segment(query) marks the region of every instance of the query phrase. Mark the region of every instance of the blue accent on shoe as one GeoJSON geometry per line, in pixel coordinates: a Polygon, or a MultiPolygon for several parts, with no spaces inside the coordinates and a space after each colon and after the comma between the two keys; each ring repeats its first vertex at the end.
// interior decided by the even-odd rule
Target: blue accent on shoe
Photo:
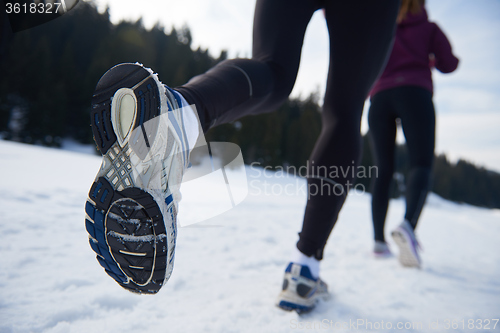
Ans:
{"type": "Polygon", "coordinates": [[[94,237],[99,243],[103,245],[106,244],[106,241],[104,233],[101,230],[97,229],[95,231],[95,237],[94,237]]]}
{"type": "Polygon", "coordinates": [[[94,222],[93,224],[90,220],[86,219],[85,222],[86,229],[89,234],[94,238],[95,238],[95,233],[94,222]]]}
{"type": "Polygon", "coordinates": [[[102,183],[98,183],[95,189],[92,194],[93,198],[96,198],[98,193],[99,193],[100,188],[102,187],[102,183]]]}
{"type": "Polygon", "coordinates": [[[103,193],[100,200],[102,204],[103,203],[104,203],[107,196],[109,192],[106,188],[103,192],[103,193]]]}
{"type": "Polygon", "coordinates": [[[118,267],[114,265],[110,265],[110,262],[101,258],[102,257],[97,257],[97,259],[103,268],[109,272],[111,272],[118,277],[117,281],[118,280],[122,282],[126,282],[126,278],[124,274],[120,271],[118,267]]]}
{"type": "Polygon", "coordinates": [[[285,271],[285,273],[290,273],[293,264],[297,264],[297,265],[301,266],[300,276],[301,276],[314,281],[317,281],[317,278],[314,278],[308,266],[302,265],[296,263],[290,262],[285,271]]]}
{"type": "Polygon", "coordinates": [[[167,100],[167,104],[166,102],[167,106],[167,112],[173,111],[173,107],[168,99],[167,100]]]}
{"type": "Polygon", "coordinates": [[[145,102],[144,97],[141,97],[140,103],[141,107],[140,116],[139,126],[143,125],[145,114],[145,102]]]}
{"type": "Polygon", "coordinates": [[[95,210],[94,206],[88,201],[87,201],[85,206],[85,210],[88,216],[93,220],[94,220],[94,216],[95,210]]]}
{"type": "MultiPolygon", "coordinates": [[[[166,85],[165,84],[165,88],[169,90],[172,94],[176,100],[179,108],[182,108],[183,103],[182,102],[180,93],[171,88],[166,85]]],[[[183,146],[184,160],[187,161],[188,159],[188,153],[184,146],[184,142],[183,141],[183,146]]],[[[183,140],[189,144],[187,138],[186,132],[184,130],[184,135],[182,136],[183,140]]],[[[183,126],[184,123],[184,119],[182,111],[180,114],[181,118],[181,122],[183,126]]],[[[179,131],[176,130],[179,135],[179,131]]],[[[190,166],[185,166],[188,167],[190,166]]]]}
{"type": "MultiPolygon", "coordinates": [[[[189,143],[187,137],[186,131],[184,125],[184,116],[183,112],[180,113],[181,119],[181,123],[183,127],[184,131],[183,130],[184,138],[183,136],[184,142],[186,142],[187,148],[189,148],[189,143]]],[[[185,164],[190,162],[188,162],[188,153],[186,148],[185,156],[185,160],[184,158],[185,163],[184,164],[186,168],[189,167],[185,164]]],[[[182,105],[181,103],[180,105],[182,105]]]]}
{"type": "Polygon", "coordinates": [[[93,251],[100,256],[102,256],[101,253],[101,248],[100,248],[98,243],[94,240],[93,239],[89,239],[89,243],[93,251]]]}
{"type": "Polygon", "coordinates": [[[107,248],[105,248],[96,242],[92,240],[89,241],[92,250],[98,254],[97,258],[103,268],[104,268],[115,273],[116,275],[125,277],[124,275],[115,263],[110,254],[107,248]]]}
{"type": "Polygon", "coordinates": [[[125,283],[126,281],[125,275],[120,277],[112,272],[113,271],[106,270],[106,273],[111,277],[117,281],[122,281],[120,282],[125,283]]]}
{"type": "MultiPolygon", "coordinates": [[[[85,209],[88,216],[94,221],[93,223],[87,218],[85,222],[87,231],[92,238],[88,240],[92,249],[98,256],[96,257],[100,263],[109,273],[112,272],[117,281],[126,282],[127,280],[125,276],[118,267],[111,255],[106,245],[107,243],[105,238],[104,225],[104,212],[97,209],[89,202],[87,202],[85,209]]],[[[103,196],[107,194],[106,192],[103,196]]]]}
{"type": "Polygon", "coordinates": [[[313,280],[313,281],[317,281],[317,279],[313,277],[311,272],[308,266],[302,266],[301,270],[300,275],[306,278],[313,280]]]}
{"type": "Polygon", "coordinates": [[[168,207],[173,200],[173,196],[172,194],[168,196],[167,196],[165,200],[165,202],[167,205],[168,207]]]}
{"type": "Polygon", "coordinates": [[[93,223],[87,219],[86,222],[86,229],[92,238],[97,239],[95,240],[100,241],[104,240],[104,233],[100,226],[94,223],[93,223]]]}
{"type": "Polygon", "coordinates": [[[184,165],[186,160],[187,162],[187,148],[185,147],[182,133],[178,123],[173,114],[174,113],[169,112],[168,114],[169,120],[172,124],[174,127],[175,131],[176,131],[178,136],[181,140],[182,146],[183,155],[184,159],[184,165]]]}
{"type": "Polygon", "coordinates": [[[96,209],[94,215],[95,213],[94,223],[97,223],[97,226],[104,230],[104,212],[101,211],[96,209]]]}
{"type": "Polygon", "coordinates": [[[306,312],[311,310],[315,307],[313,306],[309,307],[285,301],[279,301],[281,302],[277,305],[280,307],[287,310],[295,310],[298,312],[306,312]]]}
{"type": "Polygon", "coordinates": [[[168,89],[172,94],[175,98],[179,107],[182,107],[182,101],[179,96],[179,93],[173,89],[169,87],[166,85],[165,84],[166,89],[168,89]]]}
{"type": "Polygon", "coordinates": [[[315,294],[318,289],[318,287],[316,286],[308,293],[308,297],[310,297],[315,294]]]}
{"type": "MultiPolygon", "coordinates": [[[[172,222],[171,224],[173,232],[173,234],[172,238],[174,242],[174,246],[175,248],[176,240],[176,225],[174,221],[175,221],[175,217],[173,211],[173,206],[171,206],[168,210],[168,211],[171,215],[172,222]]],[[[169,261],[169,263],[173,263],[174,257],[175,256],[172,256],[169,261]]]]}

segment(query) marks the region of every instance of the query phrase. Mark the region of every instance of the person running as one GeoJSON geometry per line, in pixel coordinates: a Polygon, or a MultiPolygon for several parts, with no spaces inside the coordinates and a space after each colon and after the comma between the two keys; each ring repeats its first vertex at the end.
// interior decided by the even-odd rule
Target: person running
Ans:
{"type": "Polygon", "coordinates": [[[126,289],[140,293],[156,293],[169,278],[173,268],[180,180],[189,163],[189,151],[194,147],[198,134],[198,119],[202,133],[217,125],[234,121],[244,116],[274,111],[287,99],[295,83],[305,31],[314,11],[323,8],[329,32],[330,62],[322,115],[322,130],[310,158],[307,180],[310,189],[299,239],[285,274],[283,287],[276,304],[285,310],[308,311],[313,308],[318,298],[327,294],[327,286],[319,277],[319,262],[323,257],[323,250],[353,180],[351,173],[336,177],[316,171],[333,166],[349,168],[358,162],[361,147],[360,122],[365,99],[387,58],[394,36],[399,0],[378,1],[368,0],[349,1],[337,0],[257,0],[254,14],[252,58],[223,61],[205,73],[195,77],[184,85],[173,89],[162,84],[154,73],[138,64],[120,64],[107,71],[98,82],[92,101],[91,124],[95,141],[103,156],[102,166],[91,188],[86,206],[87,218],[86,223],[91,245],[106,273],[126,289]]]}
{"type": "Polygon", "coordinates": [[[371,103],[368,116],[370,140],[379,176],[374,178],[372,184],[372,215],[375,242],[374,254],[378,256],[391,255],[384,237],[384,228],[389,199],[390,185],[394,171],[395,141],[398,121],[400,122],[404,133],[408,149],[410,166],[405,194],[406,200],[406,211],[403,222],[391,233],[399,249],[399,261],[403,266],[420,267],[421,261],[417,242],[414,232],[429,189],[434,155],[435,135],[435,112],[432,99],[433,89],[431,70],[433,66],[443,73],[451,73],[457,68],[459,60],[453,55],[450,43],[437,24],[428,21],[424,0],[403,0],[399,14],[395,42],[388,62],[382,74],[371,91],[371,103]]]}

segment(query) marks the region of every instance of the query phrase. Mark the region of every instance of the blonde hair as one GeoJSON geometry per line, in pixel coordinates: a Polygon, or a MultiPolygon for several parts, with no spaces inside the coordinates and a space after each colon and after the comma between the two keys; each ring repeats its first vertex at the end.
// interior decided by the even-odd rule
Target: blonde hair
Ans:
{"type": "Polygon", "coordinates": [[[406,17],[409,11],[412,14],[417,14],[421,12],[423,7],[425,4],[425,0],[402,0],[400,10],[397,18],[397,22],[399,23],[406,18],[406,17]]]}

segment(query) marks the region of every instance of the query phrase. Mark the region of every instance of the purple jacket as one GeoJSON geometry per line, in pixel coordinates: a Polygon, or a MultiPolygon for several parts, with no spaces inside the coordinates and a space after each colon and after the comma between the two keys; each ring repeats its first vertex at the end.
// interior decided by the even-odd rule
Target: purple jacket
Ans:
{"type": "Polygon", "coordinates": [[[383,72],[371,90],[370,97],[380,91],[396,87],[409,85],[422,87],[432,92],[433,88],[431,73],[431,68],[435,66],[441,73],[450,73],[456,69],[459,61],[453,54],[450,43],[444,34],[436,24],[428,21],[426,10],[424,9],[418,14],[414,15],[410,13],[407,16],[397,27],[394,45],[388,62],[383,72]]]}

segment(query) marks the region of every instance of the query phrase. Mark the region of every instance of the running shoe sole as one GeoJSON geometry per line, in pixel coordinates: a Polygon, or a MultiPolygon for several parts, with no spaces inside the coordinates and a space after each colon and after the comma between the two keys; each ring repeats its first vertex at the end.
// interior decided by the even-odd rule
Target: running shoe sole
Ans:
{"type": "Polygon", "coordinates": [[[316,304],[319,301],[316,299],[312,299],[305,303],[303,299],[297,300],[296,298],[285,294],[283,291],[278,297],[277,306],[286,311],[295,311],[299,314],[307,313],[311,311],[315,308],[316,304]]]}
{"type": "Polygon", "coordinates": [[[392,252],[389,250],[390,251],[380,252],[373,252],[373,254],[374,258],[378,259],[382,259],[389,258],[393,256],[392,252]]]}
{"type": "Polygon", "coordinates": [[[310,312],[314,309],[315,305],[311,306],[305,306],[291,302],[283,300],[277,305],[277,306],[281,308],[282,310],[292,312],[290,311],[295,311],[299,314],[304,314],[310,312]]]}
{"type": "Polygon", "coordinates": [[[154,188],[160,182],[159,177],[165,178],[163,160],[160,153],[149,154],[156,139],[164,141],[163,146],[173,146],[164,135],[167,130],[159,121],[150,121],[162,114],[162,108],[168,103],[164,87],[152,72],[137,64],[122,64],[114,67],[104,74],[97,84],[92,100],[91,123],[94,140],[103,156],[101,167],[90,190],[85,208],[86,214],[86,228],[89,234],[90,246],[97,255],[97,259],[108,275],[130,292],[156,294],[172,272],[175,246],[176,228],[175,221],[176,214],[171,195],[164,199],[154,188]]]}
{"type": "Polygon", "coordinates": [[[330,300],[331,296],[328,292],[324,292],[310,297],[309,299],[300,298],[292,292],[284,290],[279,295],[277,300],[276,305],[283,310],[288,311],[295,311],[299,314],[304,314],[309,312],[313,310],[320,301],[320,300],[325,301],[330,300]]]}

